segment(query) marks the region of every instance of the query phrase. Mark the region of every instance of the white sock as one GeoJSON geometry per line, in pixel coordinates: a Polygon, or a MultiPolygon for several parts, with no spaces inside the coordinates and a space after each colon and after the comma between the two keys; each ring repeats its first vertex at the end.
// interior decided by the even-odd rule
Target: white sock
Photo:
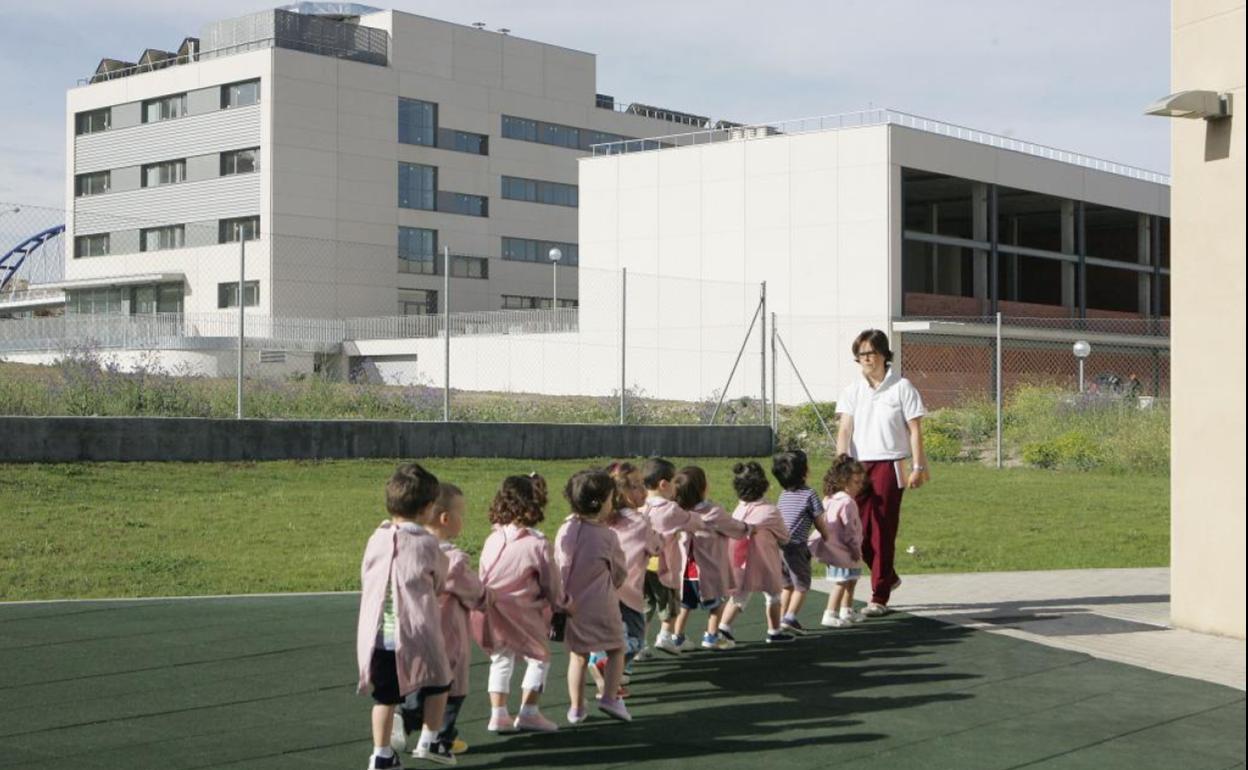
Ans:
{"type": "Polygon", "coordinates": [[[522,704],[519,713],[522,716],[534,716],[540,713],[537,704],[522,704]]]}
{"type": "Polygon", "coordinates": [[[852,607],[843,606],[840,611],[840,618],[848,618],[852,617],[853,611],[852,607]]]}
{"type": "Polygon", "coordinates": [[[386,746],[382,747],[374,747],[374,756],[386,758],[393,756],[394,752],[390,746],[386,746]]]}
{"type": "Polygon", "coordinates": [[[492,717],[499,718],[505,718],[509,716],[509,714],[507,706],[502,706],[500,707],[492,707],[491,713],[492,717]]]}
{"type": "Polygon", "coordinates": [[[721,622],[718,627],[720,632],[725,632],[732,633],[732,628],[731,624],[721,622]]]}
{"type": "Polygon", "coordinates": [[[417,746],[427,748],[437,741],[437,732],[426,727],[422,727],[420,737],[417,746]]]}

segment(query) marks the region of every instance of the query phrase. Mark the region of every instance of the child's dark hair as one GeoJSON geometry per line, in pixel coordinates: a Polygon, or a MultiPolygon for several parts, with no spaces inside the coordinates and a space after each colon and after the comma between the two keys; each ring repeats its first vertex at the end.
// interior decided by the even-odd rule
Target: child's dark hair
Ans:
{"type": "Polygon", "coordinates": [[[509,476],[504,479],[489,508],[489,519],[491,524],[499,526],[510,524],[526,527],[534,526],[544,520],[543,499],[539,494],[534,479],[527,476],[509,476]]]}
{"type": "Polygon", "coordinates": [[[608,466],[607,471],[614,483],[613,500],[613,510],[618,511],[624,508],[631,508],[632,504],[628,497],[627,490],[629,477],[638,470],[632,463],[625,461],[615,461],[608,466]]]}
{"type": "Polygon", "coordinates": [[[574,514],[589,516],[597,515],[605,504],[615,493],[615,484],[610,475],[604,470],[590,469],[575,473],[567,482],[564,489],[564,496],[574,514]]]}
{"type": "Polygon", "coordinates": [[[804,486],[808,472],[808,461],[806,453],[799,449],[795,449],[778,453],[773,457],[772,472],[780,486],[787,491],[798,489],[804,486]]]}
{"type": "Polygon", "coordinates": [[[753,502],[762,498],[769,486],[769,482],[761,465],[755,461],[734,464],[733,470],[733,487],[739,499],[744,502],[753,502]]]}
{"type": "Polygon", "coordinates": [[[453,484],[442,482],[440,485],[440,492],[437,501],[437,509],[439,513],[449,510],[455,497],[463,497],[463,492],[459,487],[453,484]]]}
{"type": "Polygon", "coordinates": [[[643,483],[648,490],[657,489],[662,481],[672,481],[676,471],[674,464],[667,460],[655,457],[647,460],[642,469],[643,483]]]}
{"type": "Polygon", "coordinates": [[[397,467],[385,487],[386,509],[391,516],[413,519],[422,513],[429,504],[437,501],[440,491],[440,484],[436,477],[417,463],[407,463],[397,467]]]}
{"type": "Polygon", "coordinates": [[[886,333],[878,329],[867,329],[858,334],[852,344],[851,352],[855,361],[860,359],[859,353],[864,342],[869,344],[870,348],[882,356],[886,363],[891,363],[893,359],[893,354],[889,346],[889,341],[886,333]]]}
{"type": "Polygon", "coordinates": [[[549,501],[547,483],[544,477],[535,471],[528,473],[527,477],[533,482],[534,496],[539,506],[544,510],[549,501]]]}
{"type": "Polygon", "coordinates": [[[691,510],[703,501],[708,483],[704,470],[697,466],[686,466],[679,471],[674,478],[675,492],[674,500],[682,509],[691,510]]]}
{"type": "Polygon", "coordinates": [[[839,492],[846,491],[849,483],[855,475],[865,474],[865,467],[857,460],[846,454],[840,454],[833,461],[823,479],[823,493],[825,497],[831,496],[839,492]]]}

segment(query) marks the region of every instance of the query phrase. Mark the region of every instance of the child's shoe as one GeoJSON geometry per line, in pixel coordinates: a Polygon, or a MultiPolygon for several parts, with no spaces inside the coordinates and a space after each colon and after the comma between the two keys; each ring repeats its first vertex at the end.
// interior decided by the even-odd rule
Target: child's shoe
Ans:
{"type": "Polygon", "coordinates": [[[795,641],[795,636],[782,630],[778,630],[776,631],[768,631],[765,642],[769,644],[784,643],[789,643],[795,641]]]}
{"type": "Polygon", "coordinates": [[[487,730],[491,732],[503,734],[516,732],[515,722],[508,712],[504,711],[492,713],[491,717],[487,726],[487,730]]]}
{"type": "Polygon", "coordinates": [[[673,655],[680,655],[682,650],[680,644],[676,642],[677,637],[662,632],[656,640],[654,647],[667,653],[673,655]]]}
{"type": "Polygon", "coordinates": [[[392,728],[390,740],[390,747],[397,753],[401,753],[407,750],[407,736],[401,715],[396,711],[392,721],[392,728]]]}
{"type": "Polygon", "coordinates": [[[826,628],[842,628],[851,625],[851,621],[839,615],[834,611],[824,611],[820,625],[826,628]]]}
{"type": "Polygon", "coordinates": [[[637,652],[633,659],[635,662],[642,662],[653,659],[654,655],[652,647],[645,646],[637,652]]]}
{"type": "Polygon", "coordinates": [[[841,619],[853,624],[857,624],[865,622],[866,618],[863,614],[855,610],[842,610],[840,617],[841,619]]]}
{"type": "Polygon", "coordinates": [[[719,636],[723,639],[725,639],[735,644],[735,637],[733,634],[732,630],[721,625],[719,629],[719,636]]]}
{"type": "Polygon", "coordinates": [[[706,633],[703,637],[701,644],[702,649],[715,650],[732,650],[735,646],[735,642],[723,637],[718,634],[712,634],[706,633]]]}
{"type": "Polygon", "coordinates": [[[436,741],[430,744],[418,746],[411,754],[414,758],[428,761],[447,766],[453,766],[457,764],[456,758],[450,746],[440,741],[436,741]]]}
{"type": "Polygon", "coordinates": [[[798,636],[806,634],[806,630],[795,616],[791,615],[786,615],[781,622],[781,629],[787,632],[798,636]]]}
{"type": "Polygon", "coordinates": [[[392,753],[388,756],[384,757],[374,754],[370,758],[367,766],[367,770],[402,770],[403,766],[402,762],[397,753],[392,753]]]}
{"type": "Polygon", "coordinates": [[[514,727],[517,731],[528,732],[554,732],[558,730],[557,724],[545,717],[540,711],[526,712],[522,710],[519,715],[515,718],[514,727]]]}
{"type": "Polygon", "coordinates": [[[469,745],[464,740],[457,738],[451,743],[451,753],[455,755],[466,753],[469,749],[469,745]]]}
{"type": "Polygon", "coordinates": [[[598,709],[613,719],[626,722],[631,722],[632,718],[627,709],[623,698],[618,697],[614,699],[599,699],[598,704],[598,709]]]}
{"type": "Polygon", "coordinates": [[[887,606],[879,603],[871,602],[864,609],[862,614],[867,617],[881,617],[890,613],[891,611],[887,606]]]}
{"type": "Polygon", "coordinates": [[[567,713],[567,720],[569,724],[576,725],[586,721],[588,714],[587,709],[571,707],[567,713]]]}

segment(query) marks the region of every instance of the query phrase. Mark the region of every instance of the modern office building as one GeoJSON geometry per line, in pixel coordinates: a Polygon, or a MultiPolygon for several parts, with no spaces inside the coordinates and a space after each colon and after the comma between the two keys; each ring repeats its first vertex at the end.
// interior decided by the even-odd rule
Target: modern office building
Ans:
{"type": "Polygon", "coordinates": [[[104,58],[93,77],[67,95],[66,264],[60,288],[68,313],[201,313],[238,305],[238,242],[247,240],[245,302],[263,316],[313,318],[369,317],[432,313],[443,307],[443,251],[450,250],[452,308],[467,311],[548,307],[552,300],[550,249],[562,252],[560,306],[577,304],[577,161],[593,144],[708,125],[705,118],[637,104],[621,104],[597,91],[594,54],[395,11],[302,2],[293,11],[278,9],[210,24],[171,53],[148,48],[134,63],[104,58]]]}

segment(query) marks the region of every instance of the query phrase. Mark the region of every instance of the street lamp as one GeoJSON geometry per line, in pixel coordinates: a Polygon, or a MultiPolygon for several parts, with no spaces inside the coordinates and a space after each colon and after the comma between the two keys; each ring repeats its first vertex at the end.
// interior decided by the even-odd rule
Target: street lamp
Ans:
{"type": "Polygon", "coordinates": [[[551,248],[548,254],[548,256],[552,264],[552,299],[551,310],[557,309],[557,266],[562,257],[562,253],[560,249],[556,248],[551,248]]]}
{"type": "Polygon", "coordinates": [[[1071,350],[1078,361],[1078,368],[1079,390],[1080,394],[1085,393],[1085,384],[1084,375],[1085,359],[1090,355],[1091,347],[1087,341],[1079,340],[1074,343],[1071,350]]]}

